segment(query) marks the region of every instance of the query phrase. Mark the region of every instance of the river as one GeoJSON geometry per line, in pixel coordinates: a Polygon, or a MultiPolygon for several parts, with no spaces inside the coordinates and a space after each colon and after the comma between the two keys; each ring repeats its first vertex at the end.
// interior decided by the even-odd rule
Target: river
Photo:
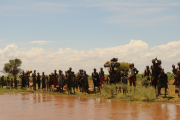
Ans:
{"type": "Polygon", "coordinates": [[[180,120],[180,104],[161,103],[133,102],[127,102],[116,100],[111,100],[96,98],[93,99],[80,97],[76,97],[68,96],[70,97],[47,95],[37,94],[25,93],[20,94],[18,93],[10,94],[4,93],[6,94],[0,94],[0,120],[37,120],[35,119],[42,120],[58,120],[56,119],[65,120],[180,120]]]}

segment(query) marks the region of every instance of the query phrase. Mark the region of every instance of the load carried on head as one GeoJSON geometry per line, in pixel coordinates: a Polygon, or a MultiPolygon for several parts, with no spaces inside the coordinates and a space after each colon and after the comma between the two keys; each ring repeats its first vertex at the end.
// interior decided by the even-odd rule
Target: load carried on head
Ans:
{"type": "Polygon", "coordinates": [[[120,65],[121,64],[117,62],[118,60],[118,58],[114,58],[112,59],[110,60],[112,61],[107,61],[104,65],[105,69],[106,67],[110,67],[110,71],[111,69],[112,68],[118,68],[120,65]]]}

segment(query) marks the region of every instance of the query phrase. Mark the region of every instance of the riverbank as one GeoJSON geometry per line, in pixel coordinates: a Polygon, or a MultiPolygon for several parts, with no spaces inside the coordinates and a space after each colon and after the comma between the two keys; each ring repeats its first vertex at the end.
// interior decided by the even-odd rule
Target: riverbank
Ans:
{"type": "MultiPolygon", "coordinates": [[[[113,85],[109,86],[110,85],[104,85],[104,87],[101,92],[101,95],[98,91],[96,94],[92,92],[89,94],[84,95],[86,94],[78,91],[80,90],[74,90],[77,91],[73,94],[66,94],[69,92],[65,91],[62,93],[52,91],[48,91],[38,90],[34,91],[34,90],[30,88],[20,89],[20,87],[17,88],[19,89],[6,89],[0,88],[0,93],[28,93],[43,94],[47,95],[66,96],[75,96],[91,98],[97,98],[112,99],[116,99],[122,101],[131,101],[150,102],[163,102],[176,103],[180,103],[180,99],[176,93],[175,92],[175,86],[171,84],[173,83],[172,79],[168,84],[167,97],[164,96],[164,89],[162,89],[161,94],[162,92],[161,96],[156,98],[156,96],[155,89],[151,87],[146,88],[141,86],[139,82],[137,82],[137,86],[135,87],[136,88],[127,86],[128,88],[128,93],[125,95],[123,95],[122,90],[116,92],[116,87],[120,87],[117,85],[113,85]]],[[[89,81],[90,87],[91,88],[93,88],[92,81],[89,81]]],[[[121,87],[123,86],[119,86],[121,87]]]]}

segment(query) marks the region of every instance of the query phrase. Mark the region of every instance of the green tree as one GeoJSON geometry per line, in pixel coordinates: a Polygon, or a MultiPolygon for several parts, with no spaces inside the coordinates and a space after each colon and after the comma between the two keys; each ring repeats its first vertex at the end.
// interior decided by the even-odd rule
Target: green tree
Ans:
{"type": "MultiPolygon", "coordinates": [[[[123,62],[119,62],[120,64],[121,65],[117,68],[115,68],[116,70],[121,71],[122,69],[123,67],[126,74],[127,72],[128,74],[129,68],[129,64],[131,63],[123,62]]],[[[108,68],[108,72],[110,69],[111,68],[108,68]]]]}
{"type": "Polygon", "coordinates": [[[121,69],[124,68],[125,73],[128,73],[129,69],[129,63],[125,62],[120,62],[120,66],[116,69],[119,71],[123,70],[121,69]]]}
{"type": "Polygon", "coordinates": [[[15,77],[17,75],[21,72],[22,72],[22,69],[18,68],[21,66],[22,62],[22,60],[21,59],[17,59],[17,58],[13,60],[9,60],[9,63],[5,63],[4,66],[3,70],[5,71],[3,72],[13,75],[15,77]]]}

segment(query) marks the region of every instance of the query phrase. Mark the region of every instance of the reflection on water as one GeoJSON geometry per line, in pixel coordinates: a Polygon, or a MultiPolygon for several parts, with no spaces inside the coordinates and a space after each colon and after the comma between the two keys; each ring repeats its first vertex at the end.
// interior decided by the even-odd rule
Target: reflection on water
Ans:
{"type": "Polygon", "coordinates": [[[123,102],[116,100],[109,100],[97,98],[93,99],[89,99],[81,97],[74,97],[70,96],[70,97],[57,96],[37,94],[29,94],[4,94],[0,95],[0,119],[4,120],[15,119],[21,120],[30,119],[41,119],[45,120],[54,119],[63,119],[86,120],[109,120],[107,119],[118,120],[118,119],[125,120],[178,120],[180,117],[180,105],[172,104],[149,103],[127,102],[123,102]]]}

